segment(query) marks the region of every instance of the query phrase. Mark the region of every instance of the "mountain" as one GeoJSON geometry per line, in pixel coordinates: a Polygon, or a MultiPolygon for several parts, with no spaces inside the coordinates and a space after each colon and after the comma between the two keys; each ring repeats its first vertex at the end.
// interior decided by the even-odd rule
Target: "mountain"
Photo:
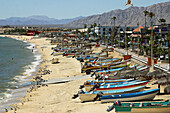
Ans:
{"type": "Polygon", "coordinates": [[[33,15],[35,16],[23,17],[12,17],[5,19],[0,19],[0,25],[39,25],[54,24],[66,24],[73,21],[84,18],[84,17],[81,16],[79,17],[67,19],[58,19],[50,18],[46,16],[38,15],[33,15]]]}
{"type": "MultiPolygon", "coordinates": [[[[152,5],[147,7],[134,7],[132,6],[124,10],[119,9],[108,12],[102,14],[89,16],[85,18],[83,18],[79,20],[74,21],[64,25],[65,27],[80,28],[84,27],[84,24],[87,24],[88,26],[95,23],[99,24],[103,26],[109,26],[113,25],[113,22],[112,17],[115,16],[116,16],[116,25],[119,26],[117,25],[125,26],[125,23],[128,26],[136,26],[139,21],[139,25],[145,26],[143,25],[145,24],[144,22],[145,18],[144,13],[145,10],[150,11],[151,11],[156,15],[153,18],[153,20],[154,24],[158,24],[158,20],[161,18],[167,19],[165,20],[167,21],[165,22],[170,23],[170,2],[164,2],[166,3],[161,3],[152,5]]],[[[149,25],[150,21],[148,16],[147,19],[147,25],[149,25]]]]}

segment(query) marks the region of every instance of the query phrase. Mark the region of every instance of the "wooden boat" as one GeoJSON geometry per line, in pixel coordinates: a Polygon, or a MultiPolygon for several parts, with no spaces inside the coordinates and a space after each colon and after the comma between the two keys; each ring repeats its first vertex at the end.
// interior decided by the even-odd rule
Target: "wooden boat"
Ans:
{"type": "Polygon", "coordinates": [[[112,69],[124,67],[128,67],[132,64],[130,63],[126,63],[128,64],[120,64],[115,66],[111,66],[108,68],[112,69]]]}
{"type": "Polygon", "coordinates": [[[123,67],[119,67],[121,68],[111,69],[107,70],[95,71],[95,73],[103,73],[101,74],[108,73],[113,73],[119,71],[123,69],[123,67]]]}
{"type": "Polygon", "coordinates": [[[115,110],[116,113],[170,113],[170,101],[165,101],[163,102],[149,102],[133,103],[121,103],[121,105],[119,106],[115,105],[117,106],[114,106],[115,110]]]}
{"type": "Polygon", "coordinates": [[[100,86],[94,90],[100,91],[107,90],[113,90],[122,89],[135,87],[139,86],[143,86],[147,84],[149,82],[147,81],[139,81],[137,82],[131,82],[127,84],[122,84],[114,85],[110,85],[100,86]]]}
{"type": "Polygon", "coordinates": [[[153,100],[156,95],[160,89],[158,87],[157,89],[153,89],[139,92],[131,93],[122,94],[114,95],[107,95],[100,97],[102,103],[103,102],[113,102],[117,100],[122,101],[134,101],[149,100],[153,100]]]}
{"type": "Polygon", "coordinates": [[[135,80],[133,79],[117,79],[115,80],[89,80],[85,81],[88,82],[91,83],[89,82],[98,83],[107,83],[112,82],[110,83],[115,82],[120,82],[124,81],[135,80]]]}
{"type": "Polygon", "coordinates": [[[103,59],[99,60],[101,59],[96,60],[92,60],[86,63],[89,64],[87,63],[99,64],[104,63],[117,62],[122,61],[122,58],[111,58],[109,59],[103,59]]]}
{"type": "Polygon", "coordinates": [[[50,54],[54,56],[63,55],[64,52],[53,52],[54,53],[50,54]]]}
{"type": "Polygon", "coordinates": [[[97,56],[87,55],[82,57],[78,57],[75,59],[79,60],[83,60],[84,61],[86,59],[94,59],[99,58],[97,56]]]}
{"type": "Polygon", "coordinates": [[[129,60],[124,60],[126,61],[118,62],[104,63],[99,64],[101,65],[84,65],[81,70],[82,74],[84,72],[86,72],[86,74],[90,74],[92,70],[103,69],[111,67],[109,66],[114,66],[122,64],[127,64],[125,63],[129,62],[129,60]]]}
{"type": "Polygon", "coordinates": [[[78,95],[80,100],[83,102],[86,101],[93,101],[96,97],[97,101],[99,98],[97,98],[97,96],[108,95],[120,94],[129,93],[140,91],[144,91],[142,90],[146,87],[144,86],[140,86],[131,88],[123,89],[116,90],[102,91],[97,91],[85,92],[81,94],[78,95]]]}
{"type": "Polygon", "coordinates": [[[129,81],[115,82],[101,83],[90,83],[86,82],[83,84],[83,88],[84,87],[86,91],[90,91],[92,87],[93,88],[95,85],[103,86],[108,85],[114,85],[123,84],[127,84],[133,82],[137,82],[140,80],[129,80],[129,81]]]}

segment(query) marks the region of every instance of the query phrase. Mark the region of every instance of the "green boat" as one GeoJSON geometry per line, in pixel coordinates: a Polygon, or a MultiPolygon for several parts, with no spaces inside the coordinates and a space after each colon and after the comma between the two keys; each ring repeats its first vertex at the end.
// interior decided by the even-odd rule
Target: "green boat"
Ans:
{"type": "Polygon", "coordinates": [[[138,103],[140,102],[136,103],[122,103],[118,106],[117,107],[116,102],[114,106],[115,110],[116,113],[170,113],[170,101],[165,101],[163,102],[142,102],[138,103]]]}

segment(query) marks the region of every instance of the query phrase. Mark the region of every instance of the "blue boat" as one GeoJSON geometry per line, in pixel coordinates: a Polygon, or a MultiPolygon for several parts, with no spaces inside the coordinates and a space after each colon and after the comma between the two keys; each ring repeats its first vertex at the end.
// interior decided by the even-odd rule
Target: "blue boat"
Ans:
{"type": "Polygon", "coordinates": [[[87,80],[87,82],[99,83],[103,83],[106,82],[104,83],[113,82],[120,82],[124,81],[135,80],[133,79],[118,79],[114,80],[87,80]]]}
{"type": "Polygon", "coordinates": [[[153,100],[156,95],[160,89],[158,87],[157,89],[153,89],[139,92],[131,93],[124,94],[112,95],[108,95],[100,97],[102,103],[103,102],[113,102],[118,100],[121,101],[134,101],[149,100],[153,100]]]}
{"type": "Polygon", "coordinates": [[[131,83],[134,82],[139,82],[139,80],[129,80],[129,81],[115,82],[102,83],[98,83],[88,82],[87,81],[83,84],[83,88],[84,87],[86,91],[90,91],[91,89],[97,85],[99,86],[112,85],[125,84],[131,83]]]}
{"type": "Polygon", "coordinates": [[[110,72],[110,73],[119,71],[123,69],[123,67],[119,68],[106,70],[96,71],[96,73],[106,73],[110,72]]]}
{"type": "Polygon", "coordinates": [[[99,98],[97,98],[97,96],[108,95],[119,94],[130,93],[140,91],[144,91],[142,90],[146,87],[144,86],[140,86],[131,88],[117,90],[103,91],[98,91],[84,92],[78,95],[80,100],[83,102],[86,101],[93,101],[96,97],[97,101],[99,98]]]}

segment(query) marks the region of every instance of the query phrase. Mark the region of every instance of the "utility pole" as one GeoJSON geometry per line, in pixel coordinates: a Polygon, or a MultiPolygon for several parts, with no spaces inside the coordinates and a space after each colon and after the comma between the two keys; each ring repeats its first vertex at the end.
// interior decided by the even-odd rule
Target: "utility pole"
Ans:
{"type": "Polygon", "coordinates": [[[127,56],[128,54],[128,45],[126,33],[127,26],[125,24],[125,47],[127,51],[127,56]]]}
{"type": "Polygon", "coordinates": [[[119,24],[119,49],[120,47],[120,36],[121,38],[120,34],[120,30],[121,28],[119,24]]]}
{"type": "MultiPolygon", "coordinates": [[[[139,46],[139,31],[137,35],[138,39],[138,57],[139,55],[139,51],[140,53],[139,49],[140,51],[139,46]]],[[[139,29],[139,21],[137,24],[137,25],[139,29]]]]}
{"type": "Polygon", "coordinates": [[[152,72],[154,70],[154,66],[153,55],[153,40],[154,36],[153,31],[153,22],[151,20],[151,36],[150,40],[151,46],[151,60],[152,72]]]}

